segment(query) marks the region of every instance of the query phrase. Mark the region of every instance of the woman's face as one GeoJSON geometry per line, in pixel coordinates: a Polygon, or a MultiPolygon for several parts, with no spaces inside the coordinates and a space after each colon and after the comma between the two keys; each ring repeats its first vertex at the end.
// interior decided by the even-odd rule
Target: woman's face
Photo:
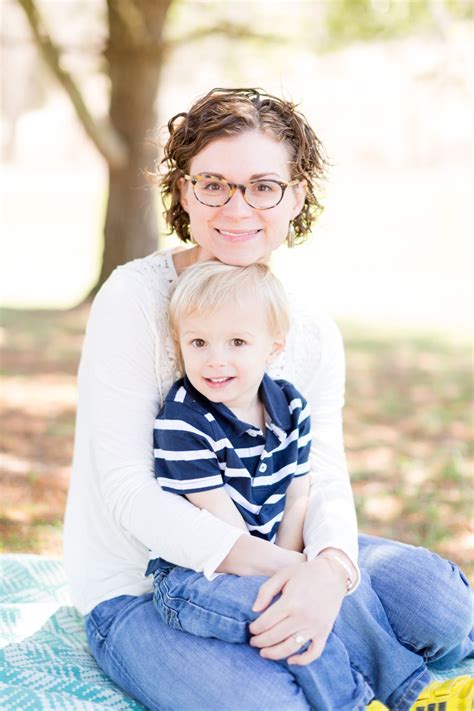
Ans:
{"type": "MultiPolygon", "coordinates": [[[[266,210],[256,210],[246,203],[241,191],[236,190],[229,202],[221,207],[210,207],[199,202],[194,195],[192,183],[183,179],[181,185],[181,206],[189,214],[191,234],[199,247],[197,260],[217,259],[229,265],[244,266],[254,262],[268,259],[272,251],[284,242],[287,235],[290,221],[298,215],[304,205],[305,191],[303,182],[287,188],[281,201],[277,206],[266,210]]],[[[207,174],[224,178],[231,183],[245,184],[258,177],[287,182],[291,180],[288,147],[267,134],[252,130],[234,136],[214,140],[192,159],[190,167],[190,175],[207,174]]]]}

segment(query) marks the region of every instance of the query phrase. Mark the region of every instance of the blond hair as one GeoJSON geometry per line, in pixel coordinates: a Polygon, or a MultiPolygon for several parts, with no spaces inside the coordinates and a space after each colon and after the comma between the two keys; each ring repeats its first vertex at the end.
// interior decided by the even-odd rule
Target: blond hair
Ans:
{"type": "Polygon", "coordinates": [[[178,279],[171,297],[169,316],[172,334],[175,341],[179,343],[179,325],[183,315],[212,312],[225,304],[232,304],[237,309],[245,303],[261,303],[265,308],[269,330],[272,335],[286,337],[290,324],[290,309],[285,291],[279,279],[275,276],[267,265],[262,263],[255,263],[244,267],[227,265],[218,261],[204,261],[196,264],[186,269],[178,279]]]}

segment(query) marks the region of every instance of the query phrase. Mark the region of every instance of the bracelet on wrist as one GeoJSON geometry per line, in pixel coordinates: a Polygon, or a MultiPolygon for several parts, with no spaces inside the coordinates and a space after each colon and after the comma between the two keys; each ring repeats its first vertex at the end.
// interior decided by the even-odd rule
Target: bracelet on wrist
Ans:
{"type": "Polygon", "coordinates": [[[326,558],[334,561],[338,563],[344,570],[346,574],[346,590],[345,594],[348,595],[352,590],[354,586],[354,582],[352,578],[352,571],[349,565],[339,556],[332,552],[328,552],[326,553],[320,553],[316,558],[326,558]]]}

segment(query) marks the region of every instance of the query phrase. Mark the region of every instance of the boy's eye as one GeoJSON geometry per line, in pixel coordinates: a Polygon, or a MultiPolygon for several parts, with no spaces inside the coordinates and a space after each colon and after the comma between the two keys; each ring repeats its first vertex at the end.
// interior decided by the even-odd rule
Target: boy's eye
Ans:
{"type": "Polygon", "coordinates": [[[233,340],[232,338],[232,345],[238,347],[245,345],[245,341],[242,339],[238,338],[234,338],[233,340]]]}
{"type": "Polygon", "coordinates": [[[192,345],[197,348],[201,348],[205,346],[205,342],[204,340],[199,338],[196,338],[191,341],[191,345],[192,345]]]}

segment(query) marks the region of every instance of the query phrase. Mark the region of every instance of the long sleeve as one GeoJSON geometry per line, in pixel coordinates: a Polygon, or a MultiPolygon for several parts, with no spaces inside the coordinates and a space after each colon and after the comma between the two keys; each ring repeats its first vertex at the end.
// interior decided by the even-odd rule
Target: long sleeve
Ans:
{"type": "MultiPolygon", "coordinates": [[[[211,575],[243,532],[225,523],[206,511],[196,508],[184,498],[163,491],[153,477],[153,425],[160,406],[159,397],[160,387],[156,375],[157,334],[154,311],[149,292],[139,274],[127,269],[118,269],[97,295],[90,314],[78,379],[79,396],[73,471],[66,512],[64,557],[75,602],[83,612],[102,599],[123,593],[140,594],[149,584],[142,580],[149,552],[183,566],[211,575]]],[[[161,307],[167,309],[166,300],[161,307]]]]}
{"type": "Polygon", "coordinates": [[[325,314],[312,314],[295,309],[297,313],[293,330],[288,343],[284,373],[303,393],[311,408],[312,440],[310,460],[311,468],[311,484],[309,504],[304,526],[305,554],[312,559],[325,547],[338,548],[345,552],[357,568],[358,547],[356,515],[344,451],[342,419],[342,410],[344,402],[345,368],[343,343],[337,325],[325,314]]]}

